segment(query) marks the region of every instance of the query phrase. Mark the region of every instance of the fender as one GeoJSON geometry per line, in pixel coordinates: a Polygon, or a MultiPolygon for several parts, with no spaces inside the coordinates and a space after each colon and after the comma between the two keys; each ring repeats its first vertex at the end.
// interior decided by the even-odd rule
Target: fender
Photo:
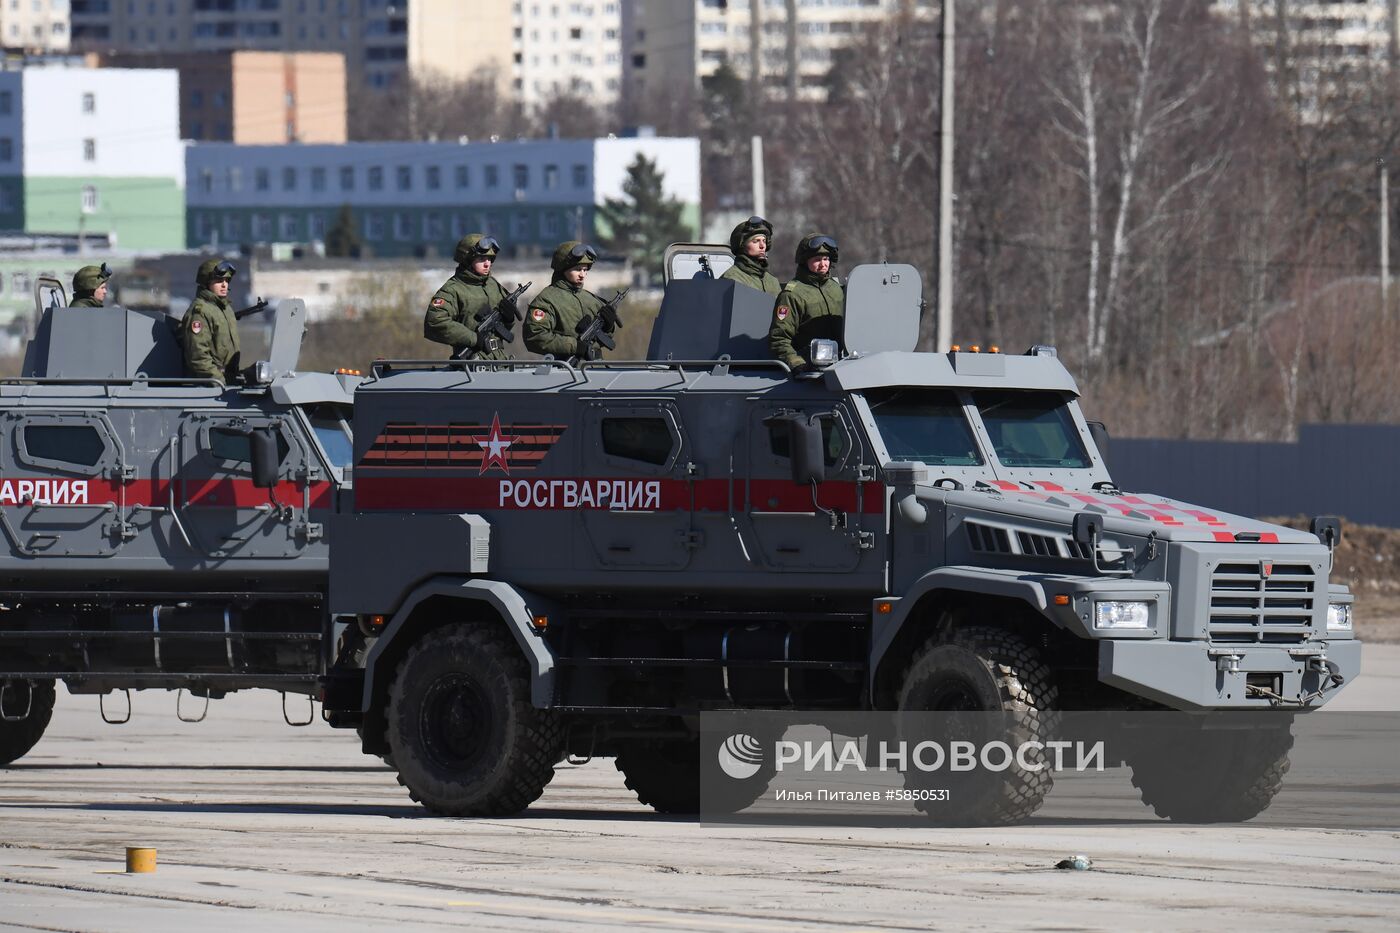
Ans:
{"type": "Polygon", "coordinates": [[[366,657],[364,683],[361,710],[368,712],[372,707],[377,665],[384,653],[407,624],[417,607],[427,599],[440,596],[488,605],[503,619],[530,666],[532,706],[548,709],[552,702],[554,686],[554,658],[545,640],[536,633],[531,620],[535,614],[549,614],[554,603],[499,581],[442,577],[433,577],[412,590],[402,603],[366,657]]]}
{"type": "Polygon", "coordinates": [[[910,615],[925,595],[940,590],[1019,599],[1047,619],[1055,621],[1047,611],[1048,601],[1041,582],[1042,574],[1028,574],[1020,571],[967,566],[954,566],[936,569],[920,577],[900,599],[894,600],[892,613],[882,621],[878,615],[874,617],[877,621],[872,634],[869,669],[870,685],[873,691],[876,676],[884,657],[910,615]]]}

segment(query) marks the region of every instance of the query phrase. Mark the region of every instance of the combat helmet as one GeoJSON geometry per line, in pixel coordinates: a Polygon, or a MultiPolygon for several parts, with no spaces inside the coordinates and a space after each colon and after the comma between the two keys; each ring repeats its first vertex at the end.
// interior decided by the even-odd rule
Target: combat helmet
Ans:
{"type": "Polygon", "coordinates": [[[215,258],[211,258],[203,262],[198,268],[196,276],[196,285],[207,286],[215,281],[224,280],[231,280],[237,271],[236,267],[232,262],[215,258]]]}
{"type": "Polygon", "coordinates": [[[569,269],[582,265],[591,266],[597,258],[597,250],[593,247],[578,240],[571,240],[560,244],[553,253],[551,267],[555,273],[560,274],[569,269]]]}
{"type": "Polygon", "coordinates": [[[104,262],[101,266],[89,265],[80,268],[73,276],[72,285],[75,296],[82,297],[91,296],[113,275],[104,262]]]}
{"type": "Polygon", "coordinates": [[[744,247],[748,240],[755,236],[762,234],[768,238],[771,247],[774,229],[771,223],[764,218],[754,215],[739,223],[733,230],[729,241],[732,253],[737,256],[743,253],[744,247]]]}
{"type": "Polygon", "coordinates": [[[463,237],[456,245],[454,252],[454,260],[457,265],[464,266],[479,258],[489,258],[494,261],[500,251],[500,243],[493,237],[484,233],[472,233],[463,237]]]}
{"type": "Polygon", "coordinates": [[[798,265],[803,265],[810,259],[816,256],[828,255],[833,263],[839,261],[839,247],[835,238],[828,235],[817,233],[812,233],[801,238],[797,245],[795,258],[798,265]]]}

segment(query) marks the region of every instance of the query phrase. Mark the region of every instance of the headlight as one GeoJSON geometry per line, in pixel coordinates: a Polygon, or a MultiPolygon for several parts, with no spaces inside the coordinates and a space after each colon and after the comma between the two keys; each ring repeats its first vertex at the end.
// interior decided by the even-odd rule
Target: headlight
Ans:
{"type": "Polygon", "coordinates": [[[812,340],[809,346],[809,358],[812,364],[819,367],[829,366],[837,360],[839,352],[839,345],[835,340],[819,339],[812,340]]]}
{"type": "Polygon", "coordinates": [[[1149,603],[1142,601],[1104,601],[1095,603],[1095,627],[1101,629],[1150,629],[1150,610],[1149,603]]]}
{"type": "Polygon", "coordinates": [[[1328,631],[1352,631],[1352,606],[1348,604],[1331,603],[1328,607],[1327,625],[1328,631]]]}

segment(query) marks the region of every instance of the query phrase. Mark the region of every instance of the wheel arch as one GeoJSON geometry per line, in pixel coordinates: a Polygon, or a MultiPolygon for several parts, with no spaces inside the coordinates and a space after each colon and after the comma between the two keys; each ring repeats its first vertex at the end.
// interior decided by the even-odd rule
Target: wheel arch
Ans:
{"type": "Polygon", "coordinates": [[[535,632],[532,620],[536,615],[548,615],[552,605],[542,598],[498,581],[438,577],[425,582],[410,592],[393,616],[366,657],[361,708],[367,719],[382,716],[388,683],[400,660],[411,645],[428,632],[454,622],[479,621],[500,625],[509,631],[527,663],[531,674],[531,703],[539,709],[552,706],[554,683],[554,659],[547,642],[535,632]]]}
{"type": "Polygon", "coordinates": [[[1029,637],[1060,628],[1046,615],[1046,595],[1039,581],[976,568],[943,568],[925,575],[896,606],[889,621],[878,627],[872,640],[870,666],[872,705],[878,709],[893,709],[902,673],[918,647],[933,638],[940,638],[962,624],[996,625],[1029,637]]]}

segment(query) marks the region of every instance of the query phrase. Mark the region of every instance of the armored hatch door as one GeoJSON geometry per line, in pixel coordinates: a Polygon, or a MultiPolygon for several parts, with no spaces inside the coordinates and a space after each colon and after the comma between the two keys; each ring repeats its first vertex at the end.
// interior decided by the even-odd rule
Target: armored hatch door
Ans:
{"type": "Polygon", "coordinates": [[[175,502],[196,552],[216,559],[275,559],[295,557],[320,539],[320,527],[308,521],[306,498],[309,484],[319,476],[319,469],[301,437],[287,418],[254,410],[231,412],[188,412],[182,420],[178,442],[175,502]],[[271,428],[275,434],[279,459],[277,486],[270,489],[253,485],[251,431],[271,428]]]}
{"type": "Polygon", "coordinates": [[[668,401],[628,400],[584,401],[577,519],[582,528],[595,567],[645,570],[683,568],[690,562],[694,544],[691,523],[690,445],[676,405],[668,401]]]}
{"type": "Polygon", "coordinates": [[[91,557],[113,554],[125,540],[119,529],[126,512],[126,473],[121,442],[106,414],[92,412],[15,410],[7,414],[3,459],[0,463],[0,523],[12,554],[19,556],[91,557]]]}
{"type": "Polygon", "coordinates": [[[866,355],[883,351],[912,351],[916,349],[923,306],[921,277],[912,265],[883,263],[857,266],[847,279],[843,343],[848,353],[866,355]]]}
{"type": "Polygon", "coordinates": [[[776,400],[755,405],[750,408],[743,466],[745,485],[744,522],[752,532],[756,563],[765,570],[804,573],[841,571],[841,576],[831,578],[832,588],[883,589],[885,576],[883,494],[873,472],[871,453],[856,430],[846,403],[830,401],[795,404],[776,400]],[[796,411],[820,419],[825,453],[825,481],[815,486],[799,486],[793,482],[785,426],[768,423],[774,416],[796,411]]]}

